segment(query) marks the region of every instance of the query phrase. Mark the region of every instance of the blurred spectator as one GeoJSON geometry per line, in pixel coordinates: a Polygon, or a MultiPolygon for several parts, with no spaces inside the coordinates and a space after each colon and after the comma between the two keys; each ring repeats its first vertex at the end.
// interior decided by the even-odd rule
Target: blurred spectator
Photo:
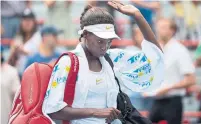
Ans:
{"type": "MultiPolygon", "coordinates": [[[[197,100],[199,101],[199,109],[198,112],[201,112],[201,85],[200,85],[200,82],[198,82],[199,83],[190,87],[188,89],[190,92],[194,92],[196,94],[197,100]]],[[[201,123],[201,118],[198,118],[198,122],[197,123],[200,124],[201,123]]],[[[201,62],[201,61],[200,61],[201,62]]],[[[201,63],[200,64],[201,64],[201,63]]]]}
{"type": "MultiPolygon", "coordinates": [[[[132,3],[135,4],[135,5],[140,11],[145,18],[147,22],[148,22],[152,29],[153,27],[153,19],[154,15],[160,8],[160,3],[156,1],[146,0],[132,0],[132,3]]],[[[133,17],[131,21],[133,25],[134,22],[134,18],[133,17]]]]}
{"type": "Polygon", "coordinates": [[[1,77],[2,77],[0,82],[1,86],[1,117],[1,124],[7,124],[8,122],[9,114],[11,110],[12,106],[12,102],[14,97],[14,95],[20,85],[19,77],[18,76],[17,69],[13,67],[6,63],[2,51],[3,53],[3,49],[1,48],[1,65],[0,73],[1,77]]]}
{"type": "Polygon", "coordinates": [[[188,30],[186,39],[193,40],[195,41],[196,40],[200,39],[201,35],[201,12],[199,8],[199,6],[201,3],[201,1],[187,1],[185,2],[184,3],[184,8],[188,8],[189,9],[184,9],[185,11],[185,16],[184,14],[185,19],[186,27],[187,25],[187,30],[188,30]]]}
{"type": "Polygon", "coordinates": [[[201,42],[195,51],[195,61],[196,59],[195,63],[196,68],[197,67],[201,67],[201,42]]]}
{"type": "MultiPolygon", "coordinates": [[[[187,49],[181,44],[177,41],[175,40],[174,35],[176,33],[177,27],[176,29],[176,24],[170,20],[166,19],[161,19],[157,21],[156,29],[159,40],[164,51],[165,72],[164,81],[161,88],[159,89],[153,94],[151,95],[155,96],[155,100],[151,109],[150,114],[149,116],[152,122],[158,122],[161,120],[165,120],[170,124],[181,124],[182,120],[183,105],[182,104],[182,98],[185,94],[185,88],[186,88],[194,84],[195,84],[195,78],[194,74],[195,70],[189,53],[187,49]]],[[[143,95],[146,96],[151,94],[145,94],[143,95]]]]}
{"type": "Polygon", "coordinates": [[[170,2],[168,1],[160,1],[160,5],[161,5],[159,13],[159,18],[165,18],[172,19],[174,17],[175,13],[174,12],[174,8],[170,2]]]}
{"type": "MultiPolygon", "coordinates": [[[[201,43],[200,43],[195,52],[195,65],[197,68],[201,68],[201,43]]],[[[197,94],[197,98],[199,101],[200,107],[199,108],[199,112],[201,112],[201,88],[200,84],[201,82],[198,82],[198,84],[192,87],[191,87],[193,91],[197,94]]],[[[201,123],[201,118],[199,118],[198,123],[201,123]]],[[[199,75],[199,79],[200,77],[201,75],[199,75]]]]}
{"type": "Polygon", "coordinates": [[[4,35],[3,33],[2,38],[7,38],[11,39],[14,38],[19,28],[20,20],[20,18],[22,14],[25,9],[25,8],[30,7],[30,2],[26,1],[1,1],[1,22],[4,28],[4,35]]]}
{"type": "Polygon", "coordinates": [[[0,25],[1,31],[0,29],[1,38],[3,33],[4,33],[4,29],[2,25],[0,25]]]}
{"type": "Polygon", "coordinates": [[[181,1],[170,1],[170,2],[173,6],[175,10],[174,11],[174,12],[177,17],[184,17],[184,13],[185,15],[184,10],[183,2],[181,1]]]}
{"type": "Polygon", "coordinates": [[[177,26],[177,31],[175,35],[175,38],[178,40],[184,40],[186,36],[187,32],[187,26],[186,28],[185,17],[184,19],[185,15],[184,6],[182,1],[170,1],[170,3],[172,6],[173,11],[171,12],[173,12],[172,16],[174,17],[171,17],[175,22],[177,26]]]}
{"type": "Polygon", "coordinates": [[[48,63],[50,62],[55,60],[53,59],[56,59],[61,55],[55,51],[55,47],[56,47],[58,41],[57,37],[60,32],[60,31],[55,28],[50,26],[48,26],[44,27],[41,31],[42,41],[40,44],[39,51],[28,58],[26,66],[27,67],[33,63],[36,62],[41,62],[48,63]]]}
{"type": "Polygon", "coordinates": [[[48,15],[46,24],[55,26],[55,27],[64,31],[63,35],[61,37],[64,39],[70,39],[75,38],[75,30],[74,26],[72,22],[71,11],[71,6],[72,2],[71,0],[63,1],[57,1],[53,0],[49,1],[50,0],[44,0],[44,1],[48,8],[47,17],[48,15]]]}
{"type": "Polygon", "coordinates": [[[37,24],[34,13],[29,9],[25,9],[25,10],[23,13],[21,22],[20,26],[20,30],[19,33],[14,40],[15,40],[11,47],[11,54],[8,61],[9,61],[9,65],[10,64],[17,67],[20,74],[20,75],[23,73],[24,67],[26,63],[26,56],[29,55],[30,55],[38,51],[39,45],[41,41],[41,36],[39,32],[37,32],[37,24]]]}
{"type": "Polygon", "coordinates": [[[192,40],[196,41],[201,39],[200,36],[201,38],[201,15],[200,8],[201,2],[199,1],[170,1],[170,3],[172,6],[171,8],[170,6],[168,12],[166,11],[164,11],[167,5],[168,4],[164,4],[163,13],[161,13],[161,15],[162,17],[164,13],[171,13],[171,17],[170,18],[174,20],[176,22],[178,29],[177,33],[176,34],[176,38],[179,40],[192,40]]]}

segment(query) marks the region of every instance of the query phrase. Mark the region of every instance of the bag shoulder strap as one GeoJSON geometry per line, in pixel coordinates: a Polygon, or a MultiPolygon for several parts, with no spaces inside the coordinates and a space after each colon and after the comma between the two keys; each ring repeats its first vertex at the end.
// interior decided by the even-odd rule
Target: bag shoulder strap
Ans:
{"type": "MultiPolygon", "coordinates": [[[[55,64],[56,65],[60,59],[62,57],[66,55],[68,55],[70,57],[71,63],[70,70],[67,78],[66,83],[64,94],[64,102],[66,102],[70,108],[72,106],[74,98],[75,90],[77,76],[79,69],[79,62],[78,58],[74,53],[68,52],[67,53],[63,53],[57,60],[55,64]]],[[[63,121],[63,124],[69,124],[69,122],[67,121],[63,121]]]]}
{"type": "Polygon", "coordinates": [[[77,56],[73,53],[71,53],[69,52],[68,54],[71,60],[71,65],[67,80],[66,81],[65,93],[64,97],[64,101],[70,106],[72,106],[73,101],[74,99],[75,89],[77,77],[79,69],[79,61],[77,56]]]}
{"type": "Polygon", "coordinates": [[[74,53],[70,52],[65,52],[67,53],[63,53],[57,60],[54,66],[55,66],[62,57],[67,55],[68,56],[70,57],[71,63],[70,70],[67,78],[66,83],[64,94],[64,102],[65,102],[69,105],[67,106],[72,106],[73,100],[74,100],[75,88],[77,76],[79,69],[79,62],[78,58],[74,53]]]}
{"type": "Polygon", "coordinates": [[[114,65],[110,57],[109,58],[109,54],[106,53],[104,57],[105,57],[106,60],[110,65],[113,71],[115,79],[119,87],[119,91],[122,92],[118,78],[115,76],[115,73],[113,67],[114,69],[114,65]]]}

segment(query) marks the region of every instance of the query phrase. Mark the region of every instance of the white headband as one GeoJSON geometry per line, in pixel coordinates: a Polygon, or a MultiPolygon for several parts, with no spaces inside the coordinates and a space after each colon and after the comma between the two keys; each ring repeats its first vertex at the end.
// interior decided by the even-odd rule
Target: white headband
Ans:
{"type": "Polygon", "coordinates": [[[94,25],[84,26],[84,27],[83,29],[78,31],[78,34],[81,35],[85,30],[91,32],[97,36],[104,39],[120,39],[116,33],[115,32],[114,25],[110,24],[98,24],[94,25]]]}

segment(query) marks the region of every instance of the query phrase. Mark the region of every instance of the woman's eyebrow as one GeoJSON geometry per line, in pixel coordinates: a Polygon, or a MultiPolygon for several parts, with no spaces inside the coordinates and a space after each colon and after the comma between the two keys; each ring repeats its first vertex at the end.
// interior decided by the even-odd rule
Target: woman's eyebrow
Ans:
{"type": "Polygon", "coordinates": [[[108,39],[98,38],[102,41],[106,41],[111,40],[113,39],[108,39]]]}

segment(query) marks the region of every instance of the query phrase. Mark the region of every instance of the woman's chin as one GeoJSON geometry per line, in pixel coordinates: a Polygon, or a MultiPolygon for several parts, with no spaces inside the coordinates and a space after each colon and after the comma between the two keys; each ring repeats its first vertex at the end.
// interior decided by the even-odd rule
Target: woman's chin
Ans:
{"type": "Polygon", "coordinates": [[[101,57],[105,56],[106,53],[101,53],[100,56],[101,57]]]}

